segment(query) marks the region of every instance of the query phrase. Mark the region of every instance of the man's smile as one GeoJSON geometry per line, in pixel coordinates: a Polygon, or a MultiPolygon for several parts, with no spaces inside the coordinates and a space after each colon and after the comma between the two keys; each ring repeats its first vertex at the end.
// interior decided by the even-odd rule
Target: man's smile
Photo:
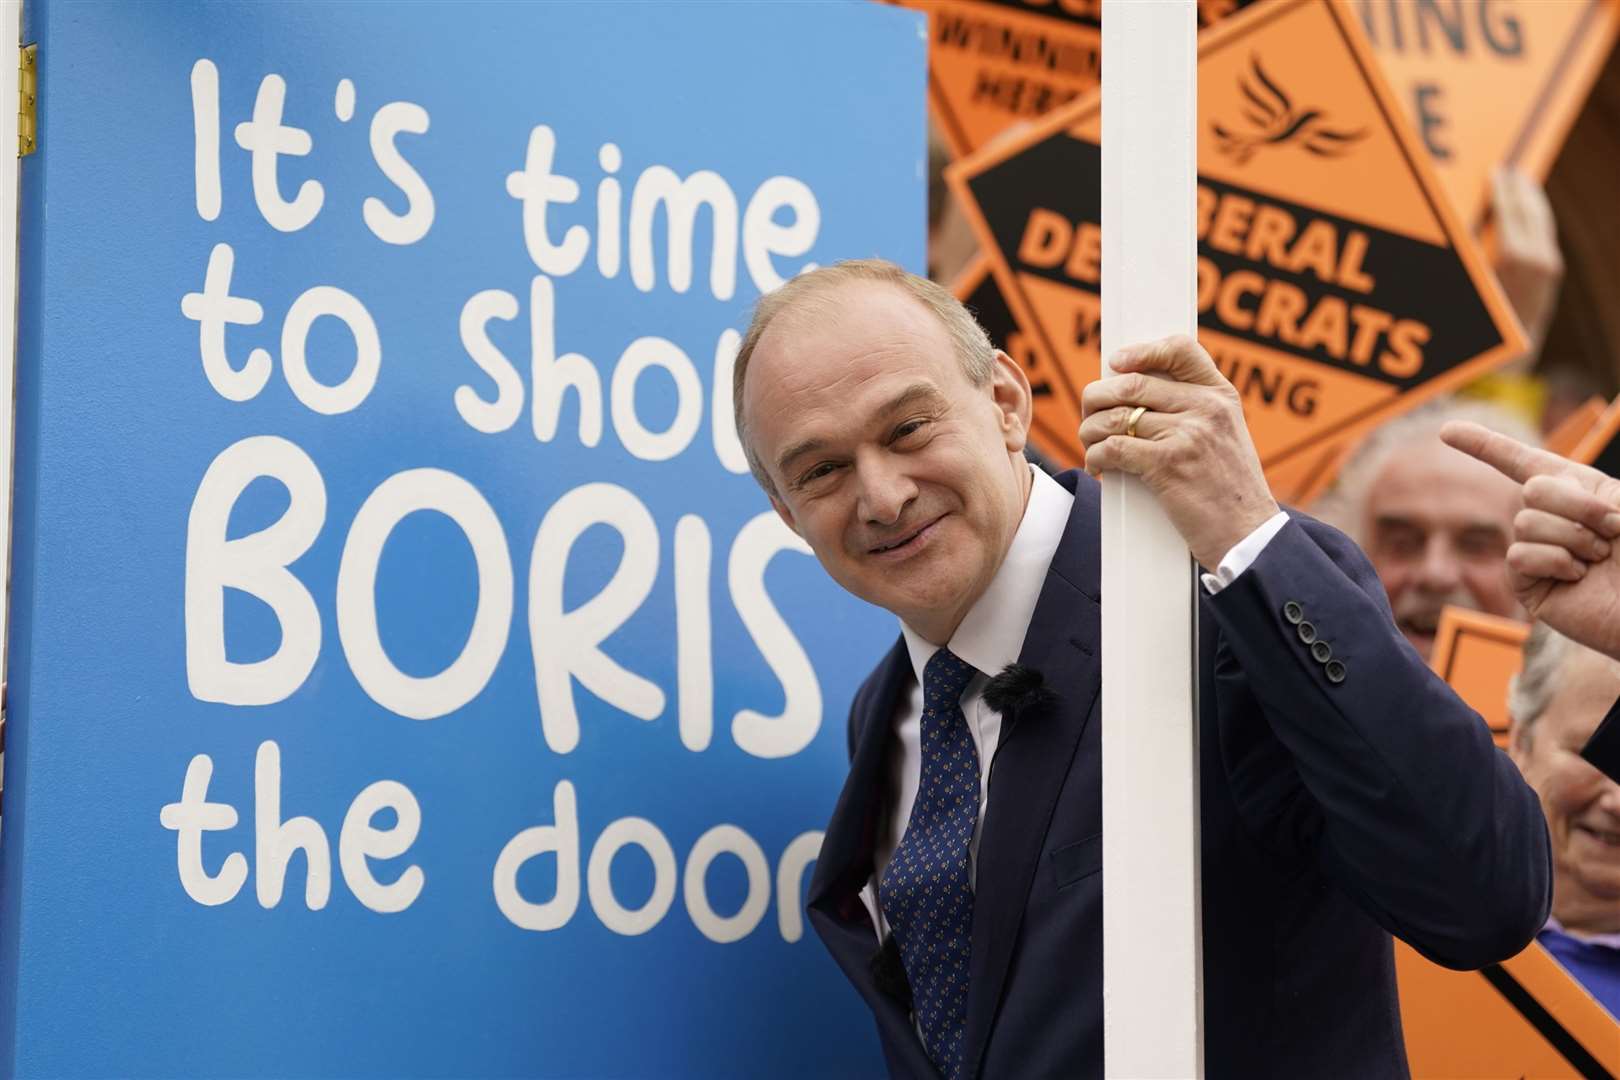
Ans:
{"type": "Polygon", "coordinates": [[[1620,848],[1620,831],[1593,827],[1585,824],[1576,823],[1573,828],[1578,832],[1584,833],[1599,843],[1607,847],[1620,848]]]}
{"type": "Polygon", "coordinates": [[[867,554],[887,560],[897,560],[907,558],[919,551],[927,544],[939,523],[947,515],[942,515],[882,544],[870,548],[867,554]]]}

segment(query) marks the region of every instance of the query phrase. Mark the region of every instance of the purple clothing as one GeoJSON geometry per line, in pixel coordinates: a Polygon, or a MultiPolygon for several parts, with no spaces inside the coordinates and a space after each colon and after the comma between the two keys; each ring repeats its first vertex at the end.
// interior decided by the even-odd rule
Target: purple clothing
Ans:
{"type": "Polygon", "coordinates": [[[1612,1016],[1620,1020],[1620,934],[1595,935],[1587,938],[1572,937],[1555,919],[1550,919],[1537,939],[1559,962],[1612,1016]]]}

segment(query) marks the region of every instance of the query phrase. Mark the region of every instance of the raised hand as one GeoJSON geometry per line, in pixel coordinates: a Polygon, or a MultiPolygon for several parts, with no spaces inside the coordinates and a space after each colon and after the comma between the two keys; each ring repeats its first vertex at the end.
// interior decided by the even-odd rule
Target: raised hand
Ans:
{"type": "Polygon", "coordinates": [[[1496,226],[1497,248],[1494,269],[1505,293],[1529,338],[1528,357],[1533,358],[1542,345],[1555,310],[1565,268],[1557,239],[1557,229],[1550,203],[1540,184],[1516,166],[1501,166],[1492,175],[1492,207],[1496,226]]]}
{"type": "Polygon", "coordinates": [[[1453,421],[1442,428],[1441,438],[1449,445],[1492,466],[1522,485],[1525,506],[1515,519],[1514,540],[1506,555],[1510,583],[1527,612],[1570,638],[1620,659],[1620,561],[1615,542],[1620,536],[1620,482],[1598,470],[1534,448],[1470,422],[1453,421]]]}

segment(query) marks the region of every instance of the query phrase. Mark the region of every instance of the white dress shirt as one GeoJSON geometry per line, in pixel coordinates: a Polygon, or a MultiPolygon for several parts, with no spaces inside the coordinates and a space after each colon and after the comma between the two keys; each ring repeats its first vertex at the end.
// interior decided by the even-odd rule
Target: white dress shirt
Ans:
{"type": "MultiPolygon", "coordinates": [[[[947,644],[952,653],[978,670],[959,700],[980,761],[980,810],[969,848],[969,878],[972,882],[988,796],[989,771],[1001,737],[1002,716],[984,703],[983,692],[990,677],[1018,659],[1051,563],[1069,520],[1074,496],[1044,472],[1032,467],[1033,481],[1023,517],[1000,568],[984,593],[969,610],[947,644]]],[[[914,677],[894,716],[889,761],[887,815],[879,824],[874,853],[874,877],[861,892],[880,940],[887,930],[874,886],[901,841],[919,788],[921,763],[920,724],[923,707],[922,678],[927,662],[939,648],[902,622],[901,626],[914,677]]],[[[1288,519],[1281,511],[1232,548],[1213,574],[1203,574],[1201,580],[1208,593],[1217,593],[1251,565],[1288,519]]]]}

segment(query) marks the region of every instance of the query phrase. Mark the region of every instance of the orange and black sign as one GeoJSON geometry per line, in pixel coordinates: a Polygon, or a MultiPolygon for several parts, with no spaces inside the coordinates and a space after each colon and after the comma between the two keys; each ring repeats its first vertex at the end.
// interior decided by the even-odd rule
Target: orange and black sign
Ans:
{"type": "Polygon", "coordinates": [[[1455,607],[1445,607],[1438,623],[1430,662],[1433,669],[1487,723],[1498,746],[1507,747],[1510,724],[1508,701],[1510,682],[1522,667],[1522,650],[1530,627],[1519,621],[1455,607]]]}
{"type": "Polygon", "coordinates": [[[1572,460],[1595,467],[1612,477],[1620,477],[1620,398],[1616,398],[1606,409],[1569,455],[1572,460]]]}
{"type": "Polygon", "coordinates": [[[1433,964],[1397,940],[1395,954],[1402,1023],[1411,1075],[1429,1080],[1479,1080],[1487,1077],[1586,1080],[1620,1080],[1620,1024],[1537,942],[1510,960],[1476,971],[1455,971],[1433,964]]]}
{"type": "Polygon", "coordinates": [[[1300,455],[1281,465],[1274,465],[1266,470],[1266,478],[1276,500],[1286,505],[1309,508],[1315,500],[1331,488],[1340,471],[1359,446],[1357,440],[1344,440],[1330,446],[1315,456],[1300,455]]]}
{"type": "MultiPolygon", "coordinates": [[[[1403,1029],[1412,1076],[1472,1080],[1481,1077],[1521,1077],[1620,1080],[1620,1024],[1537,942],[1510,960],[1472,973],[1440,968],[1398,941],[1395,951],[1403,1029]]],[[[1521,622],[1448,607],[1440,619],[1430,666],[1487,722],[1498,745],[1505,747],[1509,728],[1507,706],[1509,681],[1522,665],[1522,648],[1530,628],[1521,622]]]]}
{"type": "Polygon", "coordinates": [[[1352,8],[1441,179],[1466,222],[1477,222],[1490,204],[1490,172],[1498,163],[1515,165],[1544,180],[1611,49],[1620,20],[1620,1],[1600,0],[1355,0],[1352,8]]]}
{"type": "MultiPolygon", "coordinates": [[[[1383,79],[1350,11],[1328,0],[1268,0],[1200,35],[1197,306],[1201,340],[1242,395],[1252,434],[1267,472],[1317,459],[1381,421],[1498,366],[1523,351],[1523,334],[1383,79]]],[[[1100,94],[1092,93],[946,171],[975,228],[1018,323],[1035,333],[1037,350],[1054,361],[1054,392],[1071,400],[1100,370],[1100,94]]]]}
{"type": "MultiPolygon", "coordinates": [[[[1100,83],[1101,19],[1102,0],[893,0],[928,14],[930,97],[937,120],[955,158],[967,155],[1016,122],[1035,119],[1089,91],[1100,83]]],[[[1244,6],[1253,0],[1198,0],[1198,16],[1202,27],[1244,6]]]]}
{"type": "Polygon", "coordinates": [[[1604,418],[1607,404],[1601,396],[1594,396],[1572,411],[1543,438],[1543,449],[1570,458],[1604,418]]]}
{"type": "Polygon", "coordinates": [[[1042,452],[1056,463],[1068,468],[1078,467],[1083,457],[1078,440],[1079,415],[1070,402],[1056,395],[1050,366],[1041,360],[1030,336],[1019,327],[986,258],[977,256],[953,286],[953,292],[974,315],[995,346],[1005,351],[1022,369],[1030,382],[1033,400],[1033,434],[1042,452]]]}

